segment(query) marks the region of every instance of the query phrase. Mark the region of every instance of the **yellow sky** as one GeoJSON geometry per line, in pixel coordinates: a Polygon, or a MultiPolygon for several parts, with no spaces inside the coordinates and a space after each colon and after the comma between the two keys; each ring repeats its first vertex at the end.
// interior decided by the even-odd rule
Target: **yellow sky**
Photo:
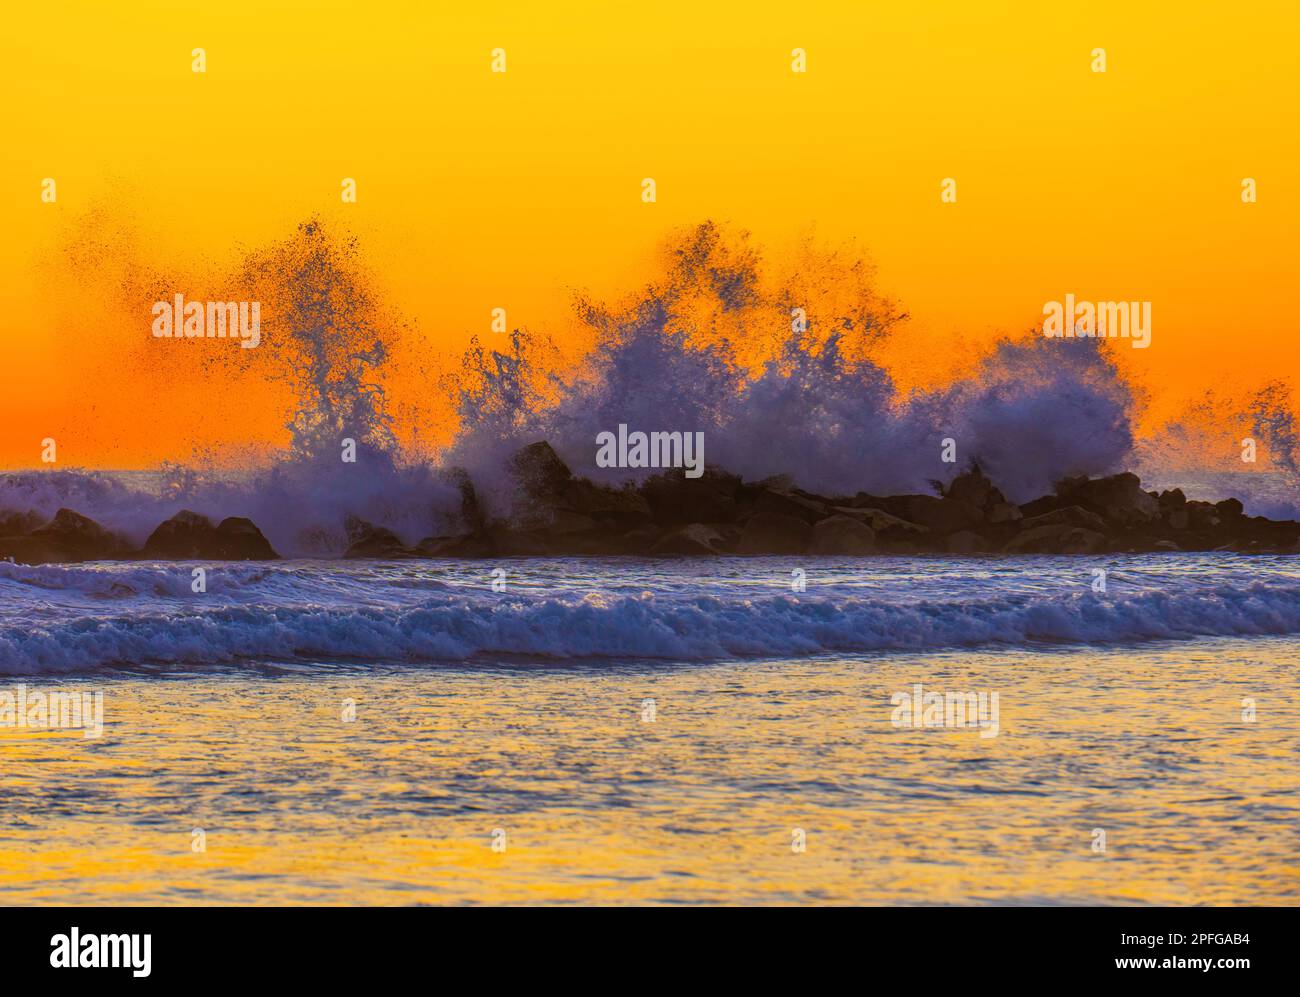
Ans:
{"type": "Polygon", "coordinates": [[[280,439],[283,399],[251,377],[234,396],[206,397],[200,352],[158,369],[148,361],[150,313],[120,289],[124,261],[153,273],[190,274],[233,263],[315,214],[355,231],[387,302],[412,321],[430,355],[453,355],[504,306],[510,323],[563,333],[571,288],[618,296],[642,282],[657,245],[673,229],[711,218],[745,228],[773,255],[810,230],[831,243],[853,239],[878,263],[881,287],[910,313],[895,352],[932,375],[961,371],[982,339],[1035,325],[1046,301],[1075,297],[1152,301],[1154,345],[1123,360],[1166,408],[1211,386],[1247,386],[1297,369],[1290,295],[1297,285],[1298,13],[1295,4],[971,3],[745,3],[574,4],[152,2],[56,3],[13,9],[0,49],[4,101],[0,158],[0,341],[0,466],[39,466],[41,439],[59,438],[62,463],[131,467],[188,456],[192,446],[280,439]],[[1257,179],[1258,204],[1241,203],[1242,178],[1257,179]],[[341,178],[357,179],[357,203],[340,202],[341,178]],[[956,179],[957,203],[940,203],[940,182],[956,179]],[[507,73],[491,73],[491,50],[506,49],[507,73]],[[656,179],[657,203],[642,203],[642,178],[656,179]],[[792,49],[806,49],[807,73],[791,72],[792,49]],[[207,72],[191,71],[193,48],[206,49],[207,72]],[[1092,49],[1106,49],[1107,72],[1092,72],[1092,49]],[[40,200],[45,177],[56,179],[57,202],[40,200]]]}

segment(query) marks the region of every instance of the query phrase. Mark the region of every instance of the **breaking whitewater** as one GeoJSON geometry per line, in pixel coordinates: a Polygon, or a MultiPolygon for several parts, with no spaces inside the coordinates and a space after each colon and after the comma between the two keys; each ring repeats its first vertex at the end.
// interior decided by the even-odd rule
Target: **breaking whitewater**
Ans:
{"type": "Polygon", "coordinates": [[[1294,573],[1297,444],[1283,384],[1269,384],[1239,403],[1210,399],[1184,423],[1136,439],[1137,400],[1105,345],[1026,332],[974,358],[968,375],[937,390],[901,392],[879,355],[906,316],[874,290],[872,269],[855,256],[806,248],[777,272],[740,236],[704,223],[668,244],[660,277],[616,306],[576,301],[591,347],[569,359],[541,333],[518,330],[470,347],[455,375],[429,378],[428,392],[444,392],[456,426],[436,453],[414,452],[388,408],[389,356],[402,324],[376,299],[352,240],[334,240],[313,220],[284,242],[248,258],[239,276],[244,297],[272,303],[258,351],[294,391],[284,450],[253,462],[207,457],[129,473],[49,469],[0,476],[0,670],[14,675],[222,663],[625,660],[693,661],[1080,642],[1101,644],[1300,633],[1300,591],[1294,573]],[[636,447],[657,432],[681,439],[680,461],[636,458],[636,447]],[[1259,470],[1235,471],[1239,440],[1249,434],[1266,458],[1259,470]]]}
{"type": "MultiPolygon", "coordinates": [[[[726,526],[709,546],[732,551],[745,524],[735,517],[765,511],[741,494],[734,508],[637,512],[648,482],[663,469],[611,466],[599,457],[602,439],[619,429],[680,431],[699,439],[713,488],[697,490],[702,504],[757,486],[786,497],[803,491],[833,508],[864,508],[866,496],[892,497],[879,511],[912,524],[916,496],[942,498],[957,477],[978,467],[1009,507],[1041,502],[1025,519],[1048,512],[1059,483],[1137,470],[1152,499],[1144,516],[1218,530],[1222,499],[1241,498],[1246,517],[1294,518],[1297,443],[1282,384],[1266,385],[1249,398],[1137,441],[1135,396],[1105,348],[1090,340],[1047,339],[1035,331],[1004,341],[974,362],[968,376],[937,390],[902,393],[877,357],[906,316],[875,290],[872,268],[853,254],[805,247],[790,260],[768,265],[746,237],[705,222],[665,246],[661,276],[618,305],[577,300],[577,313],[593,345],[573,363],[542,334],[519,330],[471,346],[455,375],[429,378],[428,390],[445,394],[456,425],[447,445],[419,456],[398,444],[385,393],[391,342],[404,325],[375,296],[354,240],[333,238],[319,221],[309,221],[282,243],[248,257],[237,277],[244,296],[273,303],[261,349],[297,398],[284,451],[253,463],[216,458],[171,462],[153,472],[121,474],[52,469],[0,477],[0,535],[23,536],[47,526],[62,508],[88,518],[116,538],[116,552],[139,556],[160,524],[184,510],[207,520],[247,519],[283,557],[337,557],[377,530],[395,552],[431,539],[485,537],[486,531],[552,527],[572,537],[608,512],[616,527],[726,526]],[[1248,473],[1231,473],[1242,435],[1255,437],[1267,461],[1248,473]],[[545,492],[553,487],[588,490],[574,509],[545,492]],[[543,441],[557,468],[526,450],[543,441]]],[[[657,539],[648,532],[623,545],[592,547],[592,552],[648,553],[657,539]]],[[[974,549],[1000,549],[1010,538],[999,532],[971,543],[974,549]]],[[[1111,536],[1094,521],[1076,516],[1072,527],[1111,536]]],[[[932,536],[919,549],[954,550],[932,536]]],[[[465,549],[490,554],[494,549],[470,542],[465,549]]],[[[1105,509],[1076,501],[1086,511],[1106,515],[1105,509]]],[[[529,552],[504,544],[502,554],[529,552]]]]}

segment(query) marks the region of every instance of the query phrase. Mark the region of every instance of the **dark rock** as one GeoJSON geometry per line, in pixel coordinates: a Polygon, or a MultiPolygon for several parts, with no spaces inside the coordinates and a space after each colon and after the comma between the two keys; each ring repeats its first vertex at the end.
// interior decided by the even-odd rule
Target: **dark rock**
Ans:
{"type": "Polygon", "coordinates": [[[528,495],[535,498],[557,498],[572,478],[572,473],[547,442],[539,441],[522,448],[511,457],[510,468],[516,479],[528,495]]]}
{"type": "Polygon", "coordinates": [[[637,527],[624,533],[621,537],[622,553],[630,555],[648,555],[650,550],[668,531],[652,523],[637,527]]]}
{"type": "Polygon", "coordinates": [[[26,535],[22,536],[0,537],[0,560],[33,565],[49,563],[64,563],[80,561],[85,559],[68,549],[44,540],[26,535]]]}
{"type": "Polygon", "coordinates": [[[573,476],[546,444],[533,444],[518,452],[512,460],[516,478],[521,484],[520,494],[516,496],[508,522],[495,523],[473,532],[486,534],[494,529],[536,534],[529,540],[512,541],[512,545],[522,543],[532,547],[535,540],[545,540],[547,549],[555,553],[624,552],[613,545],[611,534],[619,534],[650,523],[654,516],[645,496],[631,486],[612,488],[573,476]]]}
{"type": "Polygon", "coordinates": [[[1065,503],[1056,495],[1046,495],[1019,506],[1019,510],[1024,518],[1032,518],[1056,510],[1070,503],[1065,503]]]}
{"type": "Polygon", "coordinates": [[[348,515],[345,524],[349,545],[344,554],[344,558],[393,558],[410,556],[412,552],[408,550],[401,540],[389,529],[371,524],[353,515],[348,515]]]}
{"type": "Polygon", "coordinates": [[[956,501],[965,503],[979,510],[988,510],[991,506],[1005,504],[1005,497],[983,473],[977,463],[972,469],[956,476],[944,491],[944,497],[956,501]]]}
{"type": "Polygon", "coordinates": [[[675,530],[665,535],[649,548],[649,555],[654,556],[711,556],[725,553],[724,547],[726,542],[725,535],[715,527],[699,523],[693,523],[675,530]]]}
{"type": "Polygon", "coordinates": [[[1131,526],[1147,524],[1159,516],[1160,508],[1159,500],[1141,489],[1139,476],[1126,472],[1107,477],[1094,479],[1068,478],[1057,486],[1057,495],[1066,502],[1078,505],[1095,512],[1111,523],[1123,526],[1131,526]]]}
{"type": "Polygon", "coordinates": [[[452,467],[441,472],[443,479],[458,490],[461,498],[460,509],[461,518],[469,533],[480,533],[485,529],[487,520],[486,512],[480,501],[470,475],[464,468],[452,467]]]}
{"type": "Polygon", "coordinates": [[[993,503],[986,511],[986,521],[991,524],[1013,523],[1019,521],[1024,517],[1021,508],[1009,502],[993,503]]]}
{"type": "Polygon", "coordinates": [[[0,513],[0,537],[13,537],[25,535],[41,526],[44,521],[44,517],[35,511],[19,512],[8,512],[0,513]]]}
{"type": "Polygon", "coordinates": [[[988,552],[989,548],[988,544],[984,537],[971,531],[959,531],[947,536],[947,548],[950,553],[957,554],[967,554],[988,552]]]}
{"type": "Polygon", "coordinates": [[[844,515],[835,515],[822,520],[814,525],[807,553],[818,555],[862,555],[871,553],[875,548],[875,534],[872,528],[856,518],[844,515]]]}
{"type": "Polygon", "coordinates": [[[1161,492],[1158,497],[1158,501],[1162,509],[1175,509],[1184,507],[1187,501],[1185,495],[1180,488],[1161,492]]]}
{"type": "Polygon", "coordinates": [[[737,545],[737,553],[744,555],[776,555],[805,553],[813,529],[804,519],[772,512],[757,512],[745,523],[737,545]]]}
{"type": "Polygon", "coordinates": [[[554,509],[551,518],[542,529],[550,537],[561,537],[566,535],[592,532],[600,529],[600,523],[592,517],[566,509],[554,509]]]}
{"type": "Polygon", "coordinates": [[[229,560],[265,560],[275,559],[279,557],[258,527],[249,519],[242,517],[227,517],[217,526],[216,531],[218,542],[218,559],[229,560]]]}
{"type": "Polygon", "coordinates": [[[603,525],[624,530],[649,522],[652,518],[651,506],[637,490],[630,488],[613,489],[597,485],[585,479],[574,478],[565,484],[555,501],[555,508],[584,516],[603,525]]]}
{"type": "Polygon", "coordinates": [[[871,527],[879,538],[900,541],[919,538],[931,532],[927,527],[908,521],[878,508],[870,507],[861,508],[836,506],[831,509],[836,514],[849,516],[862,522],[871,527]]]}
{"type": "Polygon", "coordinates": [[[118,558],[126,556],[130,551],[129,545],[119,536],[105,529],[94,521],[69,509],[61,508],[48,523],[29,532],[27,538],[35,543],[25,552],[30,556],[36,554],[39,548],[44,547],[49,555],[45,560],[66,562],[118,558]]]}
{"type": "Polygon", "coordinates": [[[1243,505],[1237,498],[1229,498],[1215,503],[1214,507],[1223,521],[1233,521],[1241,518],[1243,514],[1243,505]]]}
{"type": "Polygon", "coordinates": [[[854,495],[850,501],[840,504],[856,508],[882,508],[886,498],[884,498],[863,492],[859,492],[854,495]]]}
{"type": "Polygon", "coordinates": [[[221,521],[221,525],[213,526],[208,517],[189,510],[182,510],[153,530],[139,554],[140,558],[151,560],[274,560],[279,556],[251,519],[232,515],[221,521]]]}
{"type": "Polygon", "coordinates": [[[740,478],[707,467],[700,478],[686,478],[682,472],[673,472],[656,476],[643,483],[639,491],[648,504],[654,521],[665,526],[684,525],[697,522],[729,522],[735,519],[739,508],[735,497],[741,485],[740,478]]]}
{"type": "Polygon", "coordinates": [[[1023,530],[1031,530],[1044,526],[1065,525],[1081,527],[1097,532],[1105,532],[1106,524],[1102,517],[1079,506],[1067,506],[1022,521],[1021,526],[1023,530]]]}
{"type": "Polygon", "coordinates": [[[1024,532],[1011,539],[1003,548],[1003,552],[1015,554],[1039,553],[1046,554],[1091,554],[1100,552],[1105,549],[1106,539],[1101,533],[1064,524],[1042,526],[1024,532]]]}
{"type": "Polygon", "coordinates": [[[71,510],[62,507],[48,523],[40,526],[41,518],[35,513],[9,514],[3,521],[5,531],[28,529],[24,534],[0,536],[0,560],[10,560],[27,564],[62,563],[121,558],[129,555],[130,549],[125,540],[104,528],[94,521],[71,510]]]}
{"type": "Polygon", "coordinates": [[[493,556],[494,550],[491,544],[482,534],[430,537],[421,540],[413,550],[413,553],[423,557],[472,558],[485,558],[493,556]]]}
{"type": "Polygon", "coordinates": [[[1189,516],[1191,528],[1197,530],[1213,530],[1218,528],[1223,521],[1216,507],[1208,502],[1193,500],[1186,502],[1185,508],[1189,516]]]}
{"type": "Polygon", "coordinates": [[[768,477],[757,482],[753,487],[768,489],[783,493],[791,491],[795,488],[795,484],[793,476],[789,474],[781,474],[768,477]]]}
{"type": "Polygon", "coordinates": [[[967,502],[954,499],[921,495],[907,496],[904,519],[926,527],[935,533],[944,534],[973,529],[981,524],[984,518],[980,510],[967,502]]]}
{"type": "MultiPolygon", "coordinates": [[[[442,473],[461,492],[459,523],[453,515],[452,535],[429,537],[410,549],[390,529],[348,517],[346,557],[706,556],[735,553],[749,555],[860,555],[872,552],[973,554],[995,550],[1016,554],[1090,554],[1106,551],[1231,550],[1246,552],[1300,552],[1300,524],[1245,516],[1241,501],[1229,498],[1216,503],[1188,500],[1180,489],[1145,493],[1136,474],[1065,478],[1054,493],[1020,506],[1010,503],[977,465],[957,476],[936,495],[826,497],[799,489],[787,475],[753,485],[711,466],[700,478],[687,478],[678,470],[661,473],[637,486],[610,487],[574,476],[548,443],[538,441],[515,452],[509,465],[518,486],[508,521],[491,522],[466,472],[454,468],[442,473]]],[[[251,520],[233,516],[215,526],[205,517],[185,509],[156,528],[139,555],[132,555],[125,541],[66,508],[43,526],[29,512],[0,514],[0,556],[34,563],[131,556],[173,559],[266,559],[277,555],[251,520]]],[[[337,532],[321,531],[328,550],[338,550],[337,532]]]]}
{"type": "Polygon", "coordinates": [[[488,539],[496,556],[549,556],[554,552],[547,538],[539,532],[496,527],[488,531],[488,539]]]}
{"type": "Polygon", "coordinates": [[[215,545],[215,528],[208,518],[192,511],[183,509],[156,527],[145,543],[141,556],[148,559],[170,559],[203,558],[215,545]]]}
{"type": "Polygon", "coordinates": [[[810,525],[830,515],[830,506],[824,502],[808,498],[793,491],[779,491],[769,488],[761,488],[753,498],[753,507],[756,512],[789,516],[801,519],[810,525]]]}
{"type": "MultiPolygon", "coordinates": [[[[621,556],[646,553],[653,540],[639,538],[635,532],[646,527],[639,527],[634,530],[624,531],[602,526],[590,531],[574,531],[558,534],[540,531],[553,556],[621,556]]],[[[663,532],[655,528],[654,539],[658,538],[663,532]]]]}

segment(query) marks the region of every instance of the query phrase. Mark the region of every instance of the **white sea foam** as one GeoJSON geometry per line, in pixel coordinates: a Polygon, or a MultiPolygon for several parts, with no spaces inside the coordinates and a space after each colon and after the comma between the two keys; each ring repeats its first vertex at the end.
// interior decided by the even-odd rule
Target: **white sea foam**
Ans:
{"type": "MultiPolygon", "coordinates": [[[[278,336],[262,346],[263,367],[292,384],[297,399],[287,449],[268,462],[233,475],[202,464],[169,466],[147,478],[58,470],[0,475],[0,514],[31,511],[47,517],[66,505],[141,543],[158,523],[185,507],[217,520],[231,515],[251,518],[283,556],[339,555],[347,545],[344,523],[349,514],[389,528],[409,544],[430,535],[467,530],[461,491],[443,467],[466,468],[483,508],[507,513],[514,497],[507,459],[521,445],[547,439],[578,474],[611,483],[656,473],[654,468],[598,467],[596,438],[614,425],[705,434],[710,464],[755,480],[784,474],[806,489],[829,494],[928,492],[977,460],[1013,502],[1045,495],[1061,477],[1126,470],[1145,456],[1144,472],[1161,476],[1160,446],[1134,453],[1133,397],[1112,360],[1091,342],[1023,336],[972,360],[966,375],[943,389],[903,393],[876,357],[898,321],[895,307],[861,284],[864,264],[813,255],[791,278],[777,282],[753,248],[709,223],[683,234],[666,255],[673,261],[647,290],[611,307],[583,302],[578,314],[590,332],[591,347],[579,366],[566,368],[544,335],[518,331],[469,352],[448,402],[458,406],[458,435],[435,462],[397,445],[384,391],[392,340],[401,326],[376,299],[347,247],[311,221],[287,242],[250,259],[249,271],[271,281],[287,280],[278,336]],[[845,297],[810,313],[798,329],[788,322],[791,299],[815,298],[829,286],[845,297]],[[340,459],[344,439],[356,443],[356,464],[340,459]],[[955,445],[955,461],[944,460],[946,439],[955,445]]],[[[1231,422],[1252,428],[1294,493],[1296,434],[1280,388],[1257,395],[1231,422]]],[[[1280,508],[1272,498],[1255,503],[1244,475],[1238,493],[1251,513],[1280,508]]]]}
{"type": "Polygon", "coordinates": [[[1192,555],[1180,568],[1154,557],[1115,560],[1107,596],[1091,593],[1087,574],[1069,559],[896,559],[850,562],[818,569],[807,592],[796,595],[786,589],[790,562],[771,558],[747,562],[744,573],[669,562],[534,561],[508,567],[506,592],[492,593],[489,564],[304,562],[265,567],[215,565],[205,596],[189,593],[186,572],[176,565],[119,565],[29,568],[0,563],[0,672],[14,675],[75,672],[116,665],[200,666],[232,662],[478,662],[504,659],[701,661],[990,646],[1024,647],[1043,642],[1107,645],[1219,635],[1279,635],[1300,633],[1300,580],[1282,559],[1192,555]]]}

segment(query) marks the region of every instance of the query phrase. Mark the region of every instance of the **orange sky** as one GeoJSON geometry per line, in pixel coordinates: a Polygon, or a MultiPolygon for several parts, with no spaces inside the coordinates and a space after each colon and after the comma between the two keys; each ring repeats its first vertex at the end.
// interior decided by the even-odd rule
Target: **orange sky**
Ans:
{"type": "Polygon", "coordinates": [[[0,154],[0,338],[0,467],[40,466],[41,439],[55,437],[65,466],[144,466],[224,445],[283,442],[288,400],[254,349],[237,375],[213,371],[204,350],[238,348],[226,343],[171,343],[150,337],[152,289],[240,296],[220,283],[248,252],[285,238],[311,215],[354,232],[384,302],[410,325],[394,397],[400,414],[439,404],[430,378],[477,334],[488,340],[491,309],[506,307],[509,322],[568,336],[570,291],[620,297],[648,279],[658,245],[672,230],[710,218],[749,230],[767,255],[778,259],[809,231],[832,245],[852,240],[878,265],[880,288],[911,314],[887,355],[910,377],[943,378],[967,369],[988,339],[1037,324],[1044,303],[1064,297],[1152,301],[1153,346],[1121,351],[1126,370],[1151,393],[1154,418],[1173,412],[1209,387],[1240,392],[1297,369],[1291,296],[1297,281],[1297,7],[1187,3],[1144,11],[1129,2],[964,4],[754,3],[741,16],[704,5],[512,4],[448,11],[428,3],[224,3],[58,3],[11,12],[0,55],[5,95],[0,154]],[[340,202],[341,178],[357,179],[357,203],[340,202]],[[1259,203],[1241,202],[1242,178],[1256,178],[1259,203]],[[957,203],[940,203],[940,182],[956,179],[957,203]],[[807,73],[791,72],[792,49],[806,49],[807,73]],[[642,178],[656,179],[657,203],[641,201],[642,178]],[[491,51],[505,48],[507,72],[491,73],[491,51]],[[1107,72],[1092,72],[1092,49],[1106,49],[1107,72]],[[205,48],[207,72],[192,72],[193,48],[205,48]],[[57,201],[41,201],[43,179],[56,180],[57,201]]]}

